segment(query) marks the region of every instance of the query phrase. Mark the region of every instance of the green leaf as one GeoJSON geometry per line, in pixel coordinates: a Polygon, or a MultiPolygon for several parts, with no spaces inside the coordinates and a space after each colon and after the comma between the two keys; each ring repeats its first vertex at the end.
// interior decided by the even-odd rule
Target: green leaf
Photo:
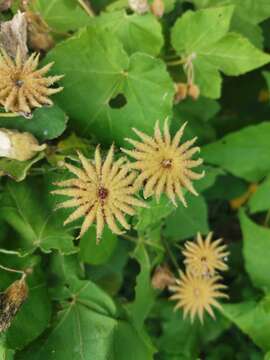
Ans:
{"type": "Polygon", "coordinates": [[[193,52],[200,53],[201,50],[218,41],[228,32],[234,8],[233,6],[223,6],[225,7],[220,7],[197,11],[196,12],[190,11],[185,12],[176,22],[172,30],[171,38],[173,47],[181,54],[183,53],[189,55],[193,52]]]}
{"type": "Polygon", "coordinates": [[[88,27],[72,38],[60,44],[49,53],[46,61],[55,61],[54,71],[66,74],[62,82],[66,90],[57,95],[58,102],[73,120],[69,122],[78,132],[84,136],[96,135],[100,141],[110,143],[114,141],[118,144],[123,144],[123,138],[134,135],[131,128],[135,127],[143,131],[152,133],[155,122],[159,119],[163,121],[170,114],[174,90],[172,82],[165,68],[165,64],[161,60],[155,59],[146,54],[136,53],[129,58],[116,38],[110,33],[99,28],[88,27]]]}
{"type": "Polygon", "coordinates": [[[89,264],[94,265],[98,265],[106,263],[111,256],[114,251],[116,247],[117,241],[117,236],[115,235],[106,227],[102,236],[100,243],[96,243],[96,228],[90,228],[86,233],[80,240],[80,253],[79,253],[81,260],[89,264]]]}
{"type": "Polygon", "coordinates": [[[67,254],[74,252],[76,249],[72,243],[73,238],[63,226],[59,216],[49,204],[48,197],[53,196],[48,193],[48,188],[45,187],[42,180],[36,178],[17,184],[11,181],[6,184],[4,195],[1,200],[0,209],[0,217],[10,224],[20,235],[21,240],[18,251],[23,254],[35,251],[38,248],[45,252],[49,252],[53,249],[57,249],[61,252],[67,254]]]}
{"type": "Polygon", "coordinates": [[[163,38],[161,25],[156,18],[151,14],[146,14],[143,16],[136,14],[128,15],[125,10],[101,14],[103,15],[97,18],[98,24],[99,24],[111,33],[116,35],[123,44],[124,48],[129,55],[137,51],[143,52],[156,57],[160,52],[164,42],[163,38]]]}
{"type": "MultiPolygon", "coordinates": [[[[41,258],[30,256],[21,258],[16,255],[1,253],[0,258],[1,265],[17,269],[32,269],[32,273],[26,277],[26,281],[29,288],[29,293],[27,298],[15,317],[10,327],[5,334],[7,346],[12,349],[22,349],[39,336],[47,327],[49,323],[51,314],[51,303],[48,294],[47,287],[44,276],[39,264],[41,258]]],[[[18,274],[11,273],[0,269],[1,279],[1,290],[3,290],[16,280],[18,279],[18,274]]]]}
{"type": "Polygon", "coordinates": [[[260,49],[263,49],[264,43],[264,39],[262,29],[259,25],[253,24],[239,16],[239,15],[235,14],[232,19],[231,27],[231,31],[234,32],[239,33],[249,40],[254,46],[260,49]]]}
{"type": "Polygon", "coordinates": [[[237,326],[244,333],[250,337],[255,344],[265,351],[270,350],[269,336],[270,338],[270,301],[267,297],[258,303],[252,301],[235,304],[223,304],[223,314],[237,326]]]}
{"type": "Polygon", "coordinates": [[[222,71],[227,75],[240,75],[264,65],[270,61],[270,56],[264,53],[260,50],[256,48],[245,38],[238,34],[234,33],[230,33],[225,36],[219,41],[215,44],[208,48],[201,51],[201,55],[210,63],[215,67],[222,71]]]}
{"type": "Polygon", "coordinates": [[[173,241],[183,240],[190,237],[194,236],[198,231],[205,235],[209,230],[208,226],[207,213],[207,204],[202,196],[195,197],[195,196],[187,194],[187,202],[188,206],[186,209],[181,203],[178,207],[165,221],[164,235],[173,241]]]}
{"type": "Polygon", "coordinates": [[[236,132],[231,133],[214,143],[204,146],[201,154],[203,159],[208,163],[219,166],[237,176],[251,182],[258,181],[270,172],[270,159],[269,155],[270,151],[270,144],[269,140],[270,126],[270,122],[264,122],[257,125],[246,127],[236,132]]]}
{"type": "MultiPolygon", "coordinates": [[[[247,21],[253,23],[251,24],[256,24],[261,22],[270,17],[270,5],[267,1],[263,0],[246,0],[244,1],[240,0],[224,0],[222,3],[235,6],[235,13],[240,16],[247,21]]],[[[199,8],[203,7],[203,8],[207,7],[220,5],[220,0],[191,0],[199,8]]]]}
{"type": "Polygon", "coordinates": [[[0,344],[0,360],[13,360],[14,358],[15,351],[8,349],[4,343],[2,344],[0,344]]]}
{"type": "Polygon", "coordinates": [[[269,279],[270,265],[269,261],[270,253],[270,230],[256,224],[250,220],[242,210],[240,213],[240,218],[241,228],[243,235],[244,244],[243,251],[245,262],[246,271],[247,271],[254,285],[255,286],[262,289],[266,291],[270,291],[270,277],[269,279]]]}
{"type": "Polygon", "coordinates": [[[88,25],[91,20],[89,16],[81,6],[78,1],[70,0],[52,0],[48,2],[47,0],[36,0],[31,3],[31,8],[34,12],[39,13],[49,26],[54,30],[61,32],[67,32],[70,30],[76,30],[81,27],[88,25]]]}
{"type": "MultiPolygon", "coordinates": [[[[136,279],[135,298],[134,302],[127,306],[135,325],[139,331],[143,328],[143,324],[153,305],[155,300],[155,294],[151,284],[151,265],[149,256],[147,251],[142,241],[138,245],[132,255],[138,262],[140,265],[140,272],[136,279]]],[[[140,242],[140,238],[138,241],[140,242]]]]}
{"type": "Polygon", "coordinates": [[[220,73],[219,73],[218,69],[211,65],[207,60],[201,57],[194,60],[194,68],[196,76],[196,82],[200,89],[201,94],[212,99],[216,99],[221,96],[221,92],[222,78],[220,73]]]}
{"type": "Polygon", "coordinates": [[[200,10],[195,12],[189,11],[185,13],[178,19],[173,28],[171,38],[173,46],[184,62],[188,58],[193,63],[196,84],[200,87],[201,94],[211,98],[217,98],[220,96],[221,78],[219,71],[223,71],[226,75],[237,75],[245,73],[270,62],[270,56],[256,48],[245,38],[238,34],[228,33],[234,8],[233,6],[224,6],[200,10]]]}
{"type": "Polygon", "coordinates": [[[36,109],[33,113],[33,117],[30,119],[26,119],[22,117],[6,118],[0,116],[0,127],[22,131],[30,132],[41,141],[44,141],[54,139],[58,137],[63,133],[66,128],[67,124],[67,117],[63,111],[56,104],[52,107],[44,107],[36,109]]]}
{"type": "Polygon", "coordinates": [[[40,152],[33,158],[29,160],[25,161],[21,161],[4,158],[0,158],[0,176],[5,175],[9,176],[10,177],[16,181],[19,182],[25,179],[28,173],[32,166],[43,158],[44,158],[44,153],[40,152]]]}
{"type": "Polygon", "coordinates": [[[269,197],[270,191],[270,177],[268,177],[262,182],[254,194],[250,197],[248,205],[251,212],[252,213],[261,212],[270,209],[270,195],[269,197]]]}
{"type": "Polygon", "coordinates": [[[138,208],[137,212],[138,222],[136,225],[136,229],[140,232],[144,232],[152,229],[159,226],[161,221],[165,219],[170,213],[174,211],[175,207],[167,197],[165,195],[161,196],[159,203],[155,198],[154,198],[147,202],[149,208],[138,208]]]}
{"type": "Polygon", "coordinates": [[[78,281],[72,280],[70,283],[70,297],[72,301],[65,300],[62,304],[62,308],[59,312],[54,326],[44,339],[40,340],[32,347],[18,355],[18,360],[22,360],[31,358],[31,360],[77,360],[88,359],[103,360],[107,359],[116,360],[125,360],[128,354],[130,360],[137,360],[139,359],[148,360],[152,359],[153,353],[152,347],[144,341],[142,334],[137,332],[121,312],[120,314],[111,298],[90,281],[78,281]]]}
{"type": "Polygon", "coordinates": [[[183,315],[181,311],[173,311],[173,303],[166,302],[158,302],[156,310],[158,314],[162,321],[162,333],[158,340],[158,347],[164,359],[177,359],[182,360],[193,359],[197,359],[199,355],[199,346],[198,327],[198,323],[191,324],[189,319],[184,320],[183,315]],[[169,357],[170,354],[173,357],[169,357]]]}

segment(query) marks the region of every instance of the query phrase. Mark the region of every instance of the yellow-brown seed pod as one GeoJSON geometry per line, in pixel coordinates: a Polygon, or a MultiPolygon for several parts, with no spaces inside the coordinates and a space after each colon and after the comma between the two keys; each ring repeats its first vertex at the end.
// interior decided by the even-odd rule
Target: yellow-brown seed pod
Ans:
{"type": "Polygon", "coordinates": [[[25,161],[30,159],[34,157],[36,153],[41,151],[46,148],[46,144],[39,145],[38,141],[32,134],[27,132],[21,133],[16,130],[12,130],[0,128],[0,156],[20,161],[25,161]]]}

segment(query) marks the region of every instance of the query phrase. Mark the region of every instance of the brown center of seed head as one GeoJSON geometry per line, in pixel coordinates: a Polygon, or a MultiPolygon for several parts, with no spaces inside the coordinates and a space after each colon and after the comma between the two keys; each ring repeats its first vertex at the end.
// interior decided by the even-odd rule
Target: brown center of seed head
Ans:
{"type": "Polygon", "coordinates": [[[15,80],[15,85],[18,87],[22,87],[23,85],[23,81],[19,79],[17,80],[15,80]]]}
{"type": "Polygon", "coordinates": [[[108,190],[106,188],[102,187],[100,187],[98,191],[98,196],[100,199],[101,200],[105,200],[107,198],[108,194],[108,190]]]}
{"type": "Polygon", "coordinates": [[[201,259],[202,262],[205,262],[207,260],[205,256],[202,256],[201,259]]]}
{"type": "Polygon", "coordinates": [[[163,168],[167,169],[172,167],[172,160],[170,159],[164,159],[161,164],[163,168]]]}

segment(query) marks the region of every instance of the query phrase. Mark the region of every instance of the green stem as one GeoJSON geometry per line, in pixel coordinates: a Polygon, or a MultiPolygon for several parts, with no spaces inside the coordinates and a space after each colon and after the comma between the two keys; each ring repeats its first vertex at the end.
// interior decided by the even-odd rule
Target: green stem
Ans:
{"type": "Polygon", "coordinates": [[[167,253],[172,263],[177,271],[179,270],[179,267],[176,259],[167,242],[163,237],[162,240],[162,241],[166,250],[167,253]]]}
{"type": "Polygon", "coordinates": [[[266,227],[268,227],[270,219],[270,210],[268,210],[268,211],[265,218],[264,225],[266,227]]]}
{"type": "Polygon", "coordinates": [[[92,9],[91,9],[90,5],[88,6],[85,2],[84,0],[77,0],[78,2],[85,11],[90,17],[94,17],[95,15],[92,9]]]}
{"type": "Polygon", "coordinates": [[[177,59],[179,60],[169,61],[166,63],[168,67],[169,66],[179,66],[185,64],[185,60],[183,59],[177,59]]]}
{"type": "Polygon", "coordinates": [[[0,117],[16,117],[21,115],[17,113],[0,113],[0,117]]]}
{"type": "Polygon", "coordinates": [[[0,269],[10,272],[17,273],[21,273],[19,274],[25,275],[25,272],[20,270],[17,270],[6,267],[2,265],[0,265],[0,269]]]}

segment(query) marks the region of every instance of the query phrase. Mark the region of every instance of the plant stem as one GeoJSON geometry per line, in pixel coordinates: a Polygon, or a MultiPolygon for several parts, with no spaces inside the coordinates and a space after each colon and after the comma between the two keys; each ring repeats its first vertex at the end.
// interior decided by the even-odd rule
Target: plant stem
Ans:
{"type": "Polygon", "coordinates": [[[270,219],[270,210],[268,210],[268,211],[265,218],[264,225],[266,227],[268,227],[270,219]]]}
{"type": "Polygon", "coordinates": [[[162,239],[162,243],[163,243],[169,257],[172,263],[177,271],[179,270],[179,267],[176,259],[167,242],[163,237],[162,239]]]}
{"type": "Polygon", "coordinates": [[[90,5],[91,4],[87,5],[84,0],[77,0],[78,2],[85,11],[90,17],[94,17],[95,16],[93,11],[90,6],[90,5]]]}
{"type": "Polygon", "coordinates": [[[16,117],[21,115],[17,113],[0,113],[0,117],[16,117]]]}
{"type": "Polygon", "coordinates": [[[177,59],[179,60],[169,61],[166,63],[168,66],[177,66],[182,65],[186,62],[185,61],[184,59],[177,59]]]}
{"type": "Polygon", "coordinates": [[[10,272],[17,273],[21,273],[19,274],[25,275],[25,272],[21,270],[17,270],[6,267],[2,265],[0,265],[0,269],[10,272]]]}

